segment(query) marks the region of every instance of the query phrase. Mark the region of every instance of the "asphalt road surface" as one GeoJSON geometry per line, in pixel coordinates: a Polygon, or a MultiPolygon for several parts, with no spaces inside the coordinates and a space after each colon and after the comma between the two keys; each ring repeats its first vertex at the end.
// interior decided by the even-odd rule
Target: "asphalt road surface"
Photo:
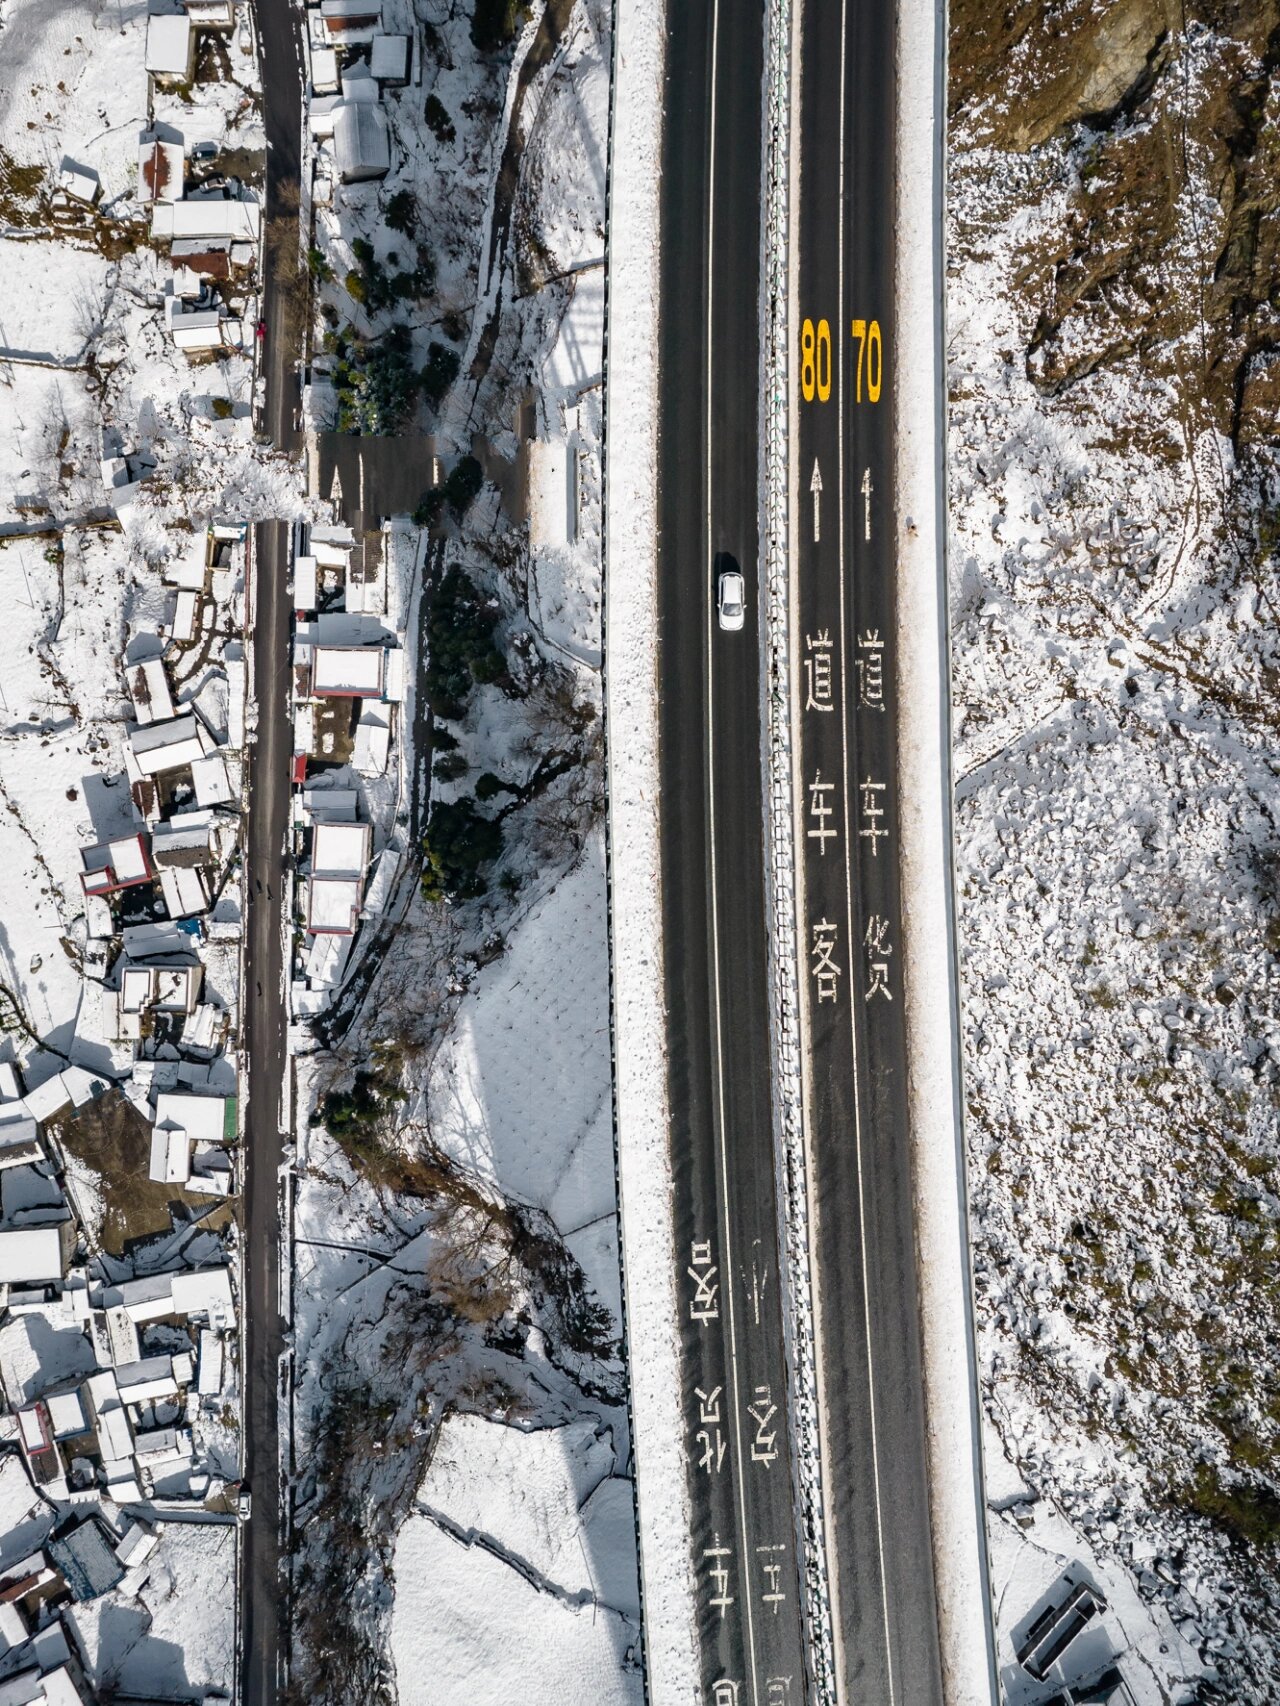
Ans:
{"type": "MultiPolygon", "coordinates": [[[[253,1510],[245,1535],[241,1604],[241,1698],[245,1706],[275,1706],[287,1663],[289,1515],[282,1505],[279,1452],[283,1338],[280,1249],[281,1168],[284,1144],[282,1105],[287,1060],[282,955],[282,922],[292,739],[289,715],[289,525],[274,521],[255,528],[252,610],[253,680],[258,712],[256,737],[249,749],[246,867],[247,910],[244,1031],[248,1080],[244,1222],[246,1357],[244,1404],[244,1464],[253,1510]]],[[[268,224],[296,243],[301,121],[301,63],[295,10],[284,0],[259,0],[268,153],[266,209],[268,224]]],[[[295,415],[298,393],[285,296],[278,274],[281,246],[268,235],[264,314],[265,429],[280,448],[296,449],[295,415]]]]}
{"type": "Polygon", "coordinates": [[[898,847],[893,454],[894,318],[894,6],[891,0],[800,0],[801,90],[792,133],[799,160],[799,199],[791,221],[799,268],[793,372],[799,428],[793,440],[796,652],[794,723],[800,738],[801,929],[810,1045],[805,1062],[813,1194],[818,1204],[812,1245],[820,1295],[819,1377],[823,1392],[827,1540],[841,1699],[859,1706],[928,1706],[943,1701],[931,1546],[902,1000],[898,847]]]}
{"type": "Polygon", "coordinates": [[[686,0],[670,9],[662,215],[663,314],[659,526],[664,907],[682,1376],[703,1699],[713,1706],[798,1706],[807,1696],[788,1429],[771,1100],[761,757],[761,653],[755,592],[758,554],[760,194],[763,9],[758,0],[686,0]],[[750,589],[743,631],[721,632],[715,612],[715,573],[732,558],[750,589]]]}

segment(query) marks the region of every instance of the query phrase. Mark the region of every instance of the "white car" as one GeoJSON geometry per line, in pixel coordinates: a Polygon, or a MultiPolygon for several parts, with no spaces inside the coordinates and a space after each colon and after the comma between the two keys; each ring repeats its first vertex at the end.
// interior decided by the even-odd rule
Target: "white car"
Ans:
{"type": "Polygon", "coordinates": [[[717,605],[719,627],[724,630],[737,631],[743,628],[745,616],[745,586],[742,574],[736,571],[726,571],[721,573],[718,580],[717,605]]]}
{"type": "Polygon", "coordinates": [[[235,1506],[236,1517],[239,1522],[247,1522],[251,1515],[251,1491],[247,1484],[241,1483],[236,1495],[235,1506]]]}

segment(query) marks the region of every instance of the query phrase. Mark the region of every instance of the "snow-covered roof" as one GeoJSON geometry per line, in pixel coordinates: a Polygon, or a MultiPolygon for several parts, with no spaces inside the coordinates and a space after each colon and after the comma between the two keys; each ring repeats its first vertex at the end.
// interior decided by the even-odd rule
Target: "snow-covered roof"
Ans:
{"type": "Polygon", "coordinates": [[[50,1119],[71,1104],[71,1094],[61,1073],[55,1073],[50,1078],[34,1088],[27,1091],[24,1100],[28,1111],[34,1119],[41,1123],[50,1119]]]}
{"type": "Polygon", "coordinates": [[[563,439],[532,439],[526,446],[529,492],[530,544],[532,548],[567,546],[572,542],[576,528],[576,456],[571,459],[569,447],[563,439]]]}
{"type": "Polygon", "coordinates": [[[159,873],[162,894],[170,919],[177,920],[197,916],[208,909],[209,898],[201,871],[197,868],[166,866],[159,873]]]}
{"type": "Polygon", "coordinates": [[[175,1313],[190,1315],[204,1314],[208,1316],[212,1325],[233,1326],[235,1322],[229,1268],[223,1266],[194,1271],[183,1271],[172,1276],[172,1302],[175,1313]]]}
{"type": "Polygon", "coordinates": [[[190,79],[193,64],[194,44],[191,20],[184,13],[154,14],[148,17],[144,67],[150,75],[177,80],[190,79]]]}
{"type": "Polygon", "coordinates": [[[185,1130],[179,1125],[164,1126],[157,1124],[152,1131],[150,1146],[149,1177],[153,1182],[182,1185],[186,1183],[190,1173],[190,1140],[185,1130]]]}
{"type": "Polygon", "coordinates": [[[354,822],[357,816],[358,790],[312,785],[304,788],[302,797],[304,818],[316,822],[354,822]]]}
{"type": "Polygon", "coordinates": [[[204,748],[199,738],[198,724],[193,716],[186,715],[161,723],[153,723],[134,730],[130,735],[130,748],[137,768],[142,775],[151,776],[191,763],[203,756],[204,748]]]}
{"type": "Polygon", "coordinates": [[[197,803],[203,809],[232,801],[234,797],[224,757],[219,753],[215,752],[193,762],[191,768],[197,803]]]}
{"type": "Polygon", "coordinates": [[[371,776],[385,774],[389,760],[390,744],[390,728],[385,712],[377,716],[382,707],[368,701],[362,708],[356,731],[352,760],[353,767],[361,775],[371,776]],[[366,712],[375,713],[366,717],[366,712]]]}
{"type": "Polygon", "coordinates": [[[87,1431],[89,1423],[78,1389],[45,1394],[45,1404],[54,1438],[70,1437],[87,1431]]]}
{"type": "Polygon", "coordinates": [[[81,880],[85,894],[105,895],[120,889],[149,881],[153,875],[143,835],[136,834],[80,850],[82,867],[81,880]]]}
{"type": "Polygon", "coordinates": [[[381,15],[380,0],[321,0],[320,14],[325,24],[331,28],[345,24],[353,26],[379,24],[381,15]]]}
{"type": "Polygon", "coordinates": [[[370,823],[321,821],[315,824],[311,852],[312,871],[315,876],[360,877],[363,873],[369,860],[371,837],[370,823]]]}
{"type": "Polygon", "coordinates": [[[337,110],[334,122],[334,145],[339,175],[344,183],[384,177],[390,168],[390,142],[386,117],[381,107],[362,101],[347,101],[337,110]]]}
{"type": "Polygon", "coordinates": [[[341,78],[341,89],[344,102],[356,102],[377,103],[380,98],[380,90],[367,62],[357,61],[343,70],[341,78]]]}
{"type": "Polygon", "coordinates": [[[329,47],[311,47],[311,87],[316,94],[325,94],[335,91],[338,86],[338,78],[336,49],[329,47]]]}
{"type": "Polygon", "coordinates": [[[385,653],[382,647],[361,646],[316,645],[312,655],[312,692],[318,696],[360,697],[381,695],[385,664],[385,653]]]}
{"type": "Polygon", "coordinates": [[[407,35],[396,34],[390,35],[378,34],[373,37],[370,49],[370,70],[376,79],[393,83],[407,82],[409,65],[409,39],[407,35]]]}
{"type": "Polygon", "coordinates": [[[101,183],[98,174],[93,168],[80,164],[68,156],[63,156],[59,171],[59,185],[66,194],[76,199],[92,204],[101,191],[101,183]]]}
{"type": "Polygon", "coordinates": [[[62,1236],[59,1227],[42,1227],[0,1231],[0,1283],[17,1284],[52,1281],[64,1278],[65,1270],[62,1236]]]}
{"type": "Polygon", "coordinates": [[[257,242],[260,233],[261,209],[258,202],[207,197],[153,204],[151,234],[153,240],[174,239],[196,240],[226,238],[235,241],[257,242]]]}
{"type": "Polygon", "coordinates": [[[169,1127],[180,1128],[192,1142],[219,1143],[226,1142],[228,1122],[231,1127],[230,1135],[234,1135],[235,1098],[195,1095],[178,1092],[161,1092],[156,1099],[155,1128],[169,1127]]]}
{"type": "Polygon", "coordinates": [[[223,1380],[224,1356],[222,1342],[219,1336],[209,1329],[202,1329],[200,1334],[197,1385],[197,1391],[200,1396],[215,1396],[221,1391],[223,1380]]]}
{"type": "Polygon", "coordinates": [[[143,1359],[137,1362],[117,1368],[115,1372],[121,1401],[127,1404],[144,1404],[175,1395],[179,1389],[173,1370],[173,1357],[167,1353],[143,1359]]]}
{"type": "Polygon", "coordinates": [[[177,814],[167,821],[156,824],[152,831],[152,856],[157,861],[161,861],[167,856],[183,852],[196,853],[208,850],[212,825],[210,813],[202,810],[177,814]]]}
{"type": "Polygon", "coordinates": [[[354,933],[359,915],[361,884],[360,878],[339,878],[311,877],[308,887],[307,930],[313,933],[329,933],[347,935],[354,933]]]}
{"type": "Polygon", "coordinates": [[[173,719],[175,713],[164,665],[158,656],[128,667],[127,676],[128,687],[137,720],[142,724],[173,719]]]}
{"type": "Polygon", "coordinates": [[[179,144],[150,138],[140,144],[138,174],[138,201],[144,206],[158,201],[175,202],[182,199],[184,192],[184,150],[179,144]]]}
{"type": "Polygon", "coordinates": [[[183,643],[188,642],[194,638],[199,595],[195,589],[185,589],[178,592],[174,619],[171,631],[173,640],[183,643]]]}
{"type": "Polygon", "coordinates": [[[117,1558],[128,1569],[144,1561],[158,1544],[159,1536],[152,1530],[135,1521],[127,1529],[115,1548],[117,1558]]]}
{"type": "Polygon", "coordinates": [[[317,562],[314,554],[295,557],[293,568],[294,572],[293,604],[296,611],[314,612],[317,601],[317,562]]]}

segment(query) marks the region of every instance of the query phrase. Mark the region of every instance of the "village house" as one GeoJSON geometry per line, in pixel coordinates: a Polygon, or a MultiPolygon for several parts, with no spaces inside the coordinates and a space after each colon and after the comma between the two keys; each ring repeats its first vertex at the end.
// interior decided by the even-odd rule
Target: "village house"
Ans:
{"type": "Polygon", "coordinates": [[[85,895],[105,896],[123,889],[151,882],[155,874],[148,853],[146,838],[139,833],[81,850],[81,883],[85,895]]]}

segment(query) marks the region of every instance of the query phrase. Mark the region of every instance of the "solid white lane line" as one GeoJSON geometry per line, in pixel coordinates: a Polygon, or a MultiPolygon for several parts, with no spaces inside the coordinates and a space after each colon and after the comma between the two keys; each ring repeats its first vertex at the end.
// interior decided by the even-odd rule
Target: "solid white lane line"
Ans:
{"type": "MultiPolygon", "coordinates": [[[[844,360],[838,364],[837,416],[838,426],[838,502],[841,670],[841,719],[846,829],[844,850],[850,1003],[849,1016],[853,1070],[853,1096],[856,1162],[859,1191],[859,1232],[864,1304],[864,1331],[867,1359],[869,1408],[877,1542],[889,1702],[896,1703],[886,1569],[867,1252],[864,1153],[860,1100],[856,1011],[858,976],[855,943],[851,842],[855,818],[850,793],[848,675],[849,664],[846,568],[846,489],[844,360]]],[[[846,191],[845,183],[847,39],[848,0],[841,0],[841,37],[840,66],[838,307],[841,344],[846,313],[845,292],[846,191]]]]}
{"type": "Polygon", "coordinates": [[[745,1612],[752,1706],[759,1706],[759,1687],[751,1597],[750,1548],[747,1520],[740,1378],[736,1338],[735,1285],[728,1187],[728,1165],[724,1110],[724,1079],[720,979],[716,834],[715,829],[714,692],[714,626],[710,616],[710,589],[705,578],[713,568],[712,540],[712,340],[716,126],[716,90],[718,43],[718,0],[713,0],[709,147],[705,348],[706,417],[705,422],[705,542],[703,556],[703,618],[706,629],[706,704],[711,925],[712,932],[713,1019],[717,1097],[715,1116],[720,1165],[719,1189],[723,1231],[722,1270],[729,1339],[730,1374],[733,1391],[733,1431],[742,1553],[738,1579],[745,1612]]]}

